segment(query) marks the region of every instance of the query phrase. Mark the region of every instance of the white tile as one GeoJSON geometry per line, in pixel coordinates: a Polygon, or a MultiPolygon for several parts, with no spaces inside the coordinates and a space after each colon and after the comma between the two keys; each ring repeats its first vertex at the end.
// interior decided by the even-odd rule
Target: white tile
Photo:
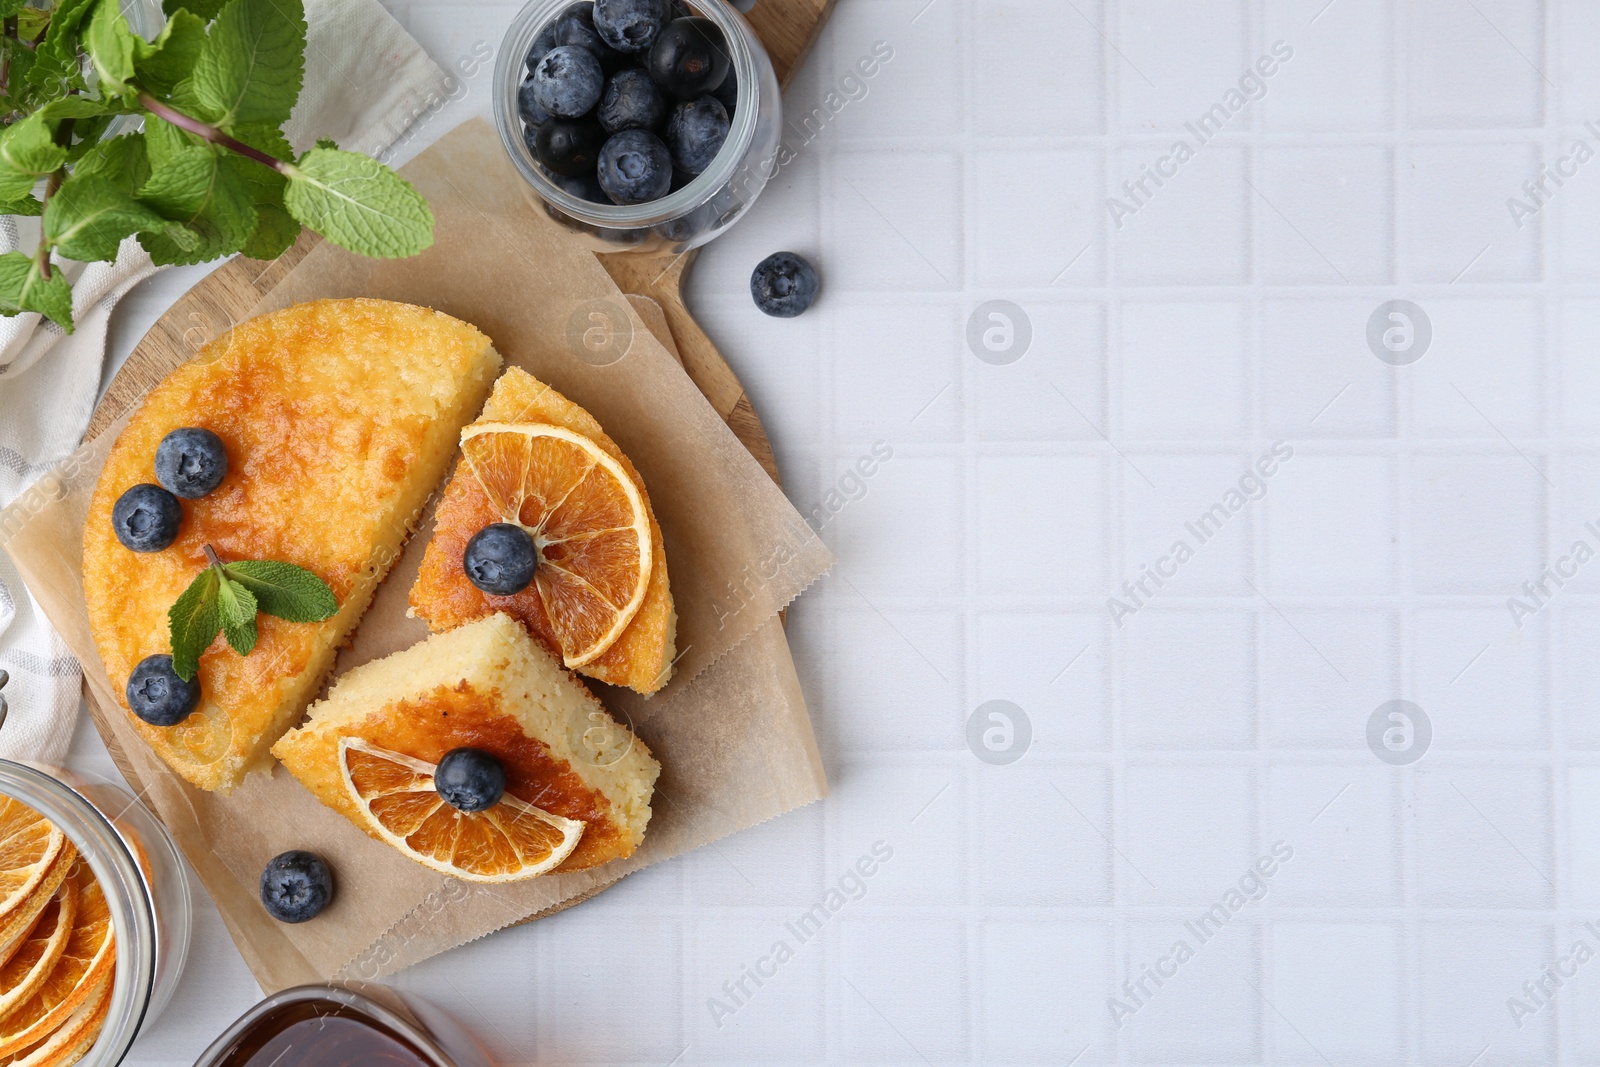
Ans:
{"type": "Polygon", "coordinates": [[[1266,499],[1265,574],[1267,594],[1350,594],[1391,592],[1397,579],[1393,527],[1395,507],[1393,461],[1385,457],[1316,454],[1311,446],[1303,446],[1283,463],[1266,499]]]}
{"type": "Polygon", "coordinates": [[[1118,872],[1122,898],[1141,903],[1203,907],[1226,892],[1254,861],[1254,776],[1248,768],[1219,765],[1189,766],[1135,762],[1127,768],[1119,812],[1125,822],[1124,868],[1118,872]]]}
{"type": "Polygon", "coordinates": [[[977,686],[974,700],[1008,699],[1024,709],[1030,717],[1033,753],[1060,754],[1109,748],[1111,716],[1107,665],[1110,642],[1105,614],[1097,613],[984,613],[977,618],[977,686]]]}
{"type": "Polygon", "coordinates": [[[688,900],[699,908],[782,906],[813,899],[822,892],[824,847],[823,812],[821,805],[811,805],[721,840],[715,848],[699,848],[685,854],[681,862],[688,900]]]}
{"type": "Polygon", "coordinates": [[[844,587],[848,594],[934,595],[951,591],[953,576],[962,574],[961,473],[954,460],[897,455],[873,480],[867,496],[843,509],[834,519],[828,543],[843,562],[836,572],[857,588],[844,587]]]}
{"type": "Polygon", "coordinates": [[[1437,128],[1536,126],[1542,123],[1544,92],[1547,82],[1543,18],[1538,8],[1510,0],[1478,0],[1470,6],[1443,0],[1417,0],[1407,6],[1408,113],[1412,125],[1437,128]]]}
{"type": "Polygon", "coordinates": [[[1600,484],[1591,477],[1599,456],[1589,447],[1568,446],[1553,465],[1551,477],[1556,484],[1557,512],[1550,528],[1548,555],[1538,573],[1524,576],[1515,589],[1508,589],[1521,606],[1517,611],[1516,626],[1526,625],[1528,608],[1539,614],[1553,601],[1564,600],[1572,593],[1600,593],[1600,564],[1595,564],[1596,557],[1600,557],[1600,484]]]}
{"type": "Polygon", "coordinates": [[[1264,426],[1268,434],[1293,441],[1322,437],[1387,438],[1395,435],[1395,369],[1374,357],[1366,345],[1365,330],[1374,301],[1267,298],[1261,309],[1261,356],[1264,426]]]}
{"type": "MultiPolygon", "coordinates": [[[[1135,0],[1115,6],[1117,61],[1112,63],[1112,75],[1117,79],[1121,127],[1128,132],[1176,131],[1184,122],[1194,120],[1234,88],[1249,58],[1244,54],[1246,4],[1231,0],[1193,7],[1176,7],[1153,0],[1135,0]]],[[[1234,114],[1231,127],[1247,129],[1248,115],[1234,114]]]]}
{"type": "Polygon", "coordinates": [[[1571,903],[1591,911],[1600,904],[1600,767],[1585,766],[1570,768],[1566,774],[1567,800],[1566,828],[1568,859],[1567,885],[1570,889],[1571,903]]]}
{"type": "Polygon", "coordinates": [[[967,357],[961,324],[954,308],[877,303],[873,306],[840,308],[834,316],[834,376],[832,394],[835,416],[835,439],[841,447],[865,449],[873,442],[947,442],[961,439],[962,388],[958,360],[967,357]]]}
{"type": "Polygon", "coordinates": [[[1102,924],[1081,924],[1034,919],[1026,921],[990,921],[981,927],[981,1050],[987,1063],[1064,1063],[1087,1048],[1079,1063],[1104,1062],[1112,1040],[1112,1026],[1103,1002],[1113,984],[1111,930],[1102,924]],[[1040,966],[1040,961],[1060,961],[1063,966],[1040,966]]]}
{"type": "Polygon", "coordinates": [[[1600,91],[1600,72],[1589,59],[1600,46],[1600,9],[1585,0],[1554,0],[1548,7],[1550,24],[1560,30],[1551,34],[1550,54],[1555,67],[1548,72],[1561,90],[1553,95],[1552,105],[1565,120],[1580,123],[1593,117],[1590,105],[1600,91]]]}
{"type": "Polygon", "coordinates": [[[1544,158],[1541,173],[1525,175],[1525,181],[1542,183],[1531,191],[1521,187],[1506,194],[1518,202],[1514,211],[1508,206],[1508,214],[1514,214],[1519,231],[1542,225],[1556,247],[1551,258],[1566,281],[1593,281],[1600,277],[1600,264],[1587,237],[1600,222],[1600,204],[1587,192],[1600,169],[1594,159],[1600,148],[1600,138],[1586,127],[1571,129],[1557,138],[1556,147],[1544,158]]]}
{"type": "Polygon", "coordinates": [[[1100,3],[1080,3],[1076,11],[1053,0],[983,0],[976,6],[975,33],[970,50],[976,70],[984,72],[976,80],[971,129],[979,136],[1036,136],[1047,131],[1052,134],[1083,134],[1100,132],[1103,123],[1101,81],[1103,41],[1094,26],[1104,20],[1100,3]]]}
{"type": "Polygon", "coordinates": [[[1600,336],[1600,300],[1589,298],[1571,298],[1561,302],[1559,317],[1560,342],[1557,349],[1560,380],[1560,406],[1563,428],[1570,433],[1600,438],[1600,362],[1585,357],[1600,336]]]}
{"type": "Polygon", "coordinates": [[[1030,302],[1024,309],[1033,335],[1029,350],[1020,361],[1005,365],[986,364],[973,358],[967,378],[978,439],[985,441],[1100,441],[1107,424],[1105,310],[1099,305],[1030,302]]]}
{"type": "Polygon", "coordinates": [[[1397,621],[1378,611],[1296,608],[1285,618],[1270,610],[1258,615],[1262,635],[1261,694],[1264,733],[1273,746],[1353,750],[1365,748],[1365,722],[1373,710],[1399,693],[1401,663],[1397,621]]]}
{"type": "MultiPolygon", "coordinates": [[[[1127,923],[1128,952],[1123,982],[1145,979],[1144,991],[1136,1002],[1121,983],[1111,995],[1133,1012],[1118,1011],[1122,1023],[1117,1036],[1128,1062],[1139,1064],[1237,1064],[1258,1062],[1261,1049],[1262,1012],[1257,991],[1261,983],[1261,932],[1258,915],[1244,909],[1203,943],[1179,920],[1127,923]],[[1145,976],[1146,967],[1172,974],[1158,986],[1145,976]],[[1193,953],[1186,961],[1178,963],[1180,941],[1193,953]]],[[[1214,901],[1207,901],[1192,908],[1197,920],[1214,901]]],[[[1228,887],[1224,884],[1217,889],[1218,897],[1228,887]]]]}
{"type": "Polygon", "coordinates": [[[881,0],[872,4],[842,5],[831,18],[831,79],[816,98],[799,98],[792,92],[785,98],[785,121],[792,129],[817,108],[839,111],[833,125],[840,140],[867,141],[958,132],[962,129],[962,72],[965,49],[958,30],[959,9],[953,5],[926,6],[926,0],[881,0]]]}
{"type": "Polygon", "coordinates": [[[1102,906],[1111,904],[1113,854],[1103,833],[1110,824],[1110,781],[1104,767],[1050,763],[1027,759],[1012,766],[983,768],[972,781],[972,801],[977,832],[977,889],[984,905],[1013,907],[1102,906]],[[1052,827],[1050,834],[1040,836],[1037,825],[1015,816],[1023,811],[1043,814],[1052,827]]]}
{"type": "Polygon", "coordinates": [[[1441,749],[1544,749],[1549,743],[1548,696],[1545,683],[1550,628],[1547,619],[1535,619],[1514,631],[1508,610],[1498,605],[1480,608],[1420,609],[1413,615],[1415,700],[1430,716],[1433,744],[1441,749]]]}
{"type": "Polygon", "coordinates": [[[1600,660],[1587,654],[1600,640],[1600,610],[1567,604],[1555,609],[1561,644],[1557,664],[1557,690],[1561,716],[1569,743],[1590,748],[1600,747],[1600,660]]]}
{"type": "Polygon", "coordinates": [[[1344,146],[1336,147],[1273,147],[1262,150],[1259,198],[1266,202],[1257,214],[1262,235],[1264,280],[1271,284],[1382,284],[1392,278],[1393,210],[1392,158],[1386,148],[1344,146]]]}
{"type": "Polygon", "coordinates": [[[1508,596],[1543,565],[1543,478],[1535,468],[1544,456],[1495,456],[1419,457],[1414,464],[1414,483],[1410,491],[1414,537],[1413,567],[1418,589],[1429,592],[1482,592],[1508,596]]]}
{"type": "Polygon", "coordinates": [[[1532,144],[1506,142],[1469,145],[1419,145],[1409,148],[1401,160],[1400,241],[1407,254],[1400,268],[1401,279],[1428,282],[1534,281],[1540,276],[1540,238],[1544,221],[1534,218],[1518,230],[1505,204],[1539,168],[1539,153],[1532,144]]]}
{"type": "Polygon", "coordinates": [[[543,920],[536,927],[541,980],[532,990],[542,1050],[566,1062],[605,1063],[642,1061],[667,1062],[684,1048],[681,1001],[685,976],[681,924],[674,918],[615,919],[602,923],[580,909],[543,920]],[[631,1026],[615,1026],[615,1004],[630,1004],[631,1026]],[[545,961],[558,961],[557,970],[546,971],[545,961]],[[582,960],[582,967],[565,965],[561,962],[582,960]]]}
{"type": "Polygon", "coordinates": [[[824,1053],[822,1027],[794,1025],[794,1019],[823,1017],[826,992],[824,948],[818,940],[802,941],[786,923],[792,921],[784,912],[775,910],[760,918],[724,916],[691,924],[686,1004],[687,1043],[696,1062],[806,1063],[819,1061],[824,1053]]]}
{"type": "Polygon", "coordinates": [[[869,883],[872,907],[961,903],[966,872],[966,790],[961,768],[975,760],[964,751],[960,757],[918,767],[875,765],[863,758],[841,759],[830,770],[830,809],[836,813],[840,828],[833,844],[833,861],[828,870],[846,871],[876,842],[883,841],[892,853],[869,883]]]}
{"type": "Polygon", "coordinates": [[[1543,425],[1541,389],[1544,343],[1541,307],[1533,300],[1479,298],[1468,300],[1430,300],[1423,306],[1432,327],[1432,340],[1424,357],[1409,368],[1409,376],[1415,384],[1414,424],[1419,433],[1447,437],[1479,437],[1495,439],[1537,434],[1543,425]]]}
{"type": "MultiPolygon", "coordinates": [[[[1131,452],[1122,466],[1122,516],[1124,573],[1117,575],[1111,594],[1124,608],[1138,609],[1149,599],[1172,607],[1175,598],[1190,598],[1214,594],[1247,594],[1253,538],[1253,513],[1269,484],[1252,466],[1253,458],[1232,454],[1171,455],[1131,452]]],[[[1119,608],[1114,621],[1128,622],[1119,608]]]]}
{"type": "Polygon", "coordinates": [[[1275,1062],[1293,1064],[1389,1065],[1403,1044],[1407,1021],[1395,991],[1404,987],[1407,974],[1401,931],[1392,925],[1352,923],[1277,922],[1272,927],[1270,992],[1273,1010],[1265,1013],[1275,1062]]]}
{"type": "Polygon", "coordinates": [[[1556,933],[1557,953],[1546,963],[1557,964],[1577,981],[1567,981],[1555,991],[1560,1006],[1557,1011],[1536,983],[1549,980],[1543,975],[1530,975],[1525,978],[1533,988],[1519,991],[1523,1009],[1532,1008],[1533,1015],[1520,1015],[1526,1029],[1547,1030],[1563,1024],[1570,1026],[1570,1036],[1562,1044],[1567,1056],[1574,1062],[1594,1062],[1600,1059],[1600,990],[1592,980],[1596,949],[1600,946],[1600,925],[1581,915],[1583,922],[1574,922],[1556,933]],[[1543,1003],[1535,1005],[1529,992],[1536,994],[1543,1003]],[[1570,974],[1575,963],[1579,968],[1576,976],[1570,974]]]}
{"type": "Polygon", "coordinates": [[[946,613],[877,612],[858,602],[832,611],[833,634],[827,660],[834,666],[827,676],[821,706],[812,706],[823,748],[843,752],[955,749],[962,744],[961,694],[964,663],[961,617],[946,613]]]}
{"type": "Polygon", "coordinates": [[[1109,231],[1119,281],[1135,285],[1210,285],[1248,282],[1251,272],[1249,235],[1255,197],[1245,180],[1249,172],[1246,150],[1213,141],[1199,148],[1187,163],[1164,165],[1177,173],[1146,196],[1135,197],[1120,187],[1122,182],[1138,180],[1146,166],[1159,164],[1164,154],[1152,149],[1123,149],[1113,172],[1116,188],[1110,192],[1122,205],[1109,231]]]}
{"type": "Polygon", "coordinates": [[[1129,745],[1161,750],[1253,748],[1256,722],[1254,625],[1250,616],[1237,613],[1170,610],[1164,607],[1146,611],[1126,621],[1121,634],[1126,649],[1122,704],[1123,735],[1129,745]]]}
{"type": "Polygon", "coordinates": [[[974,230],[977,283],[988,288],[1021,287],[1036,289],[1060,284],[1061,289],[1101,283],[1104,270],[1104,228],[1107,215],[1101,191],[1102,165],[1097,151],[1064,149],[1048,151],[1014,151],[984,150],[973,158],[976,199],[974,230]],[[1050,204],[1051,225],[1040,225],[1039,203],[1050,204]]]}
{"type": "MultiPolygon", "coordinates": [[[[1273,877],[1273,900],[1278,906],[1302,908],[1368,908],[1398,905],[1402,898],[1402,833],[1398,791],[1394,770],[1374,758],[1360,764],[1307,764],[1280,762],[1269,771],[1269,844],[1281,842],[1294,852],[1273,877]]],[[[1364,730],[1364,721],[1350,725],[1364,730]]]]}
{"type": "Polygon", "coordinates": [[[1101,516],[1093,503],[1102,497],[1101,463],[1093,457],[982,457],[977,461],[976,490],[979,516],[978,579],[982,593],[1013,595],[1058,595],[1068,592],[1091,592],[1099,589],[1096,563],[1103,558],[1101,516]]]}
{"type": "Polygon", "coordinates": [[[1417,1060],[1430,1063],[1467,1063],[1492,1043],[1495,1063],[1551,1062],[1550,1012],[1517,1030],[1505,1005],[1508,998],[1519,993],[1523,982],[1537,977],[1555,956],[1551,929],[1532,921],[1481,923],[1436,921],[1419,924],[1420,960],[1416,980],[1421,1037],[1417,1060]]]}
{"type": "Polygon", "coordinates": [[[1549,906],[1555,895],[1555,867],[1551,858],[1550,789],[1548,772],[1544,768],[1506,765],[1489,768],[1461,768],[1444,765],[1439,756],[1430,756],[1426,771],[1419,767],[1416,777],[1417,839],[1417,897],[1426,907],[1510,907],[1533,908],[1549,906]]]}
{"type": "Polygon", "coordinates": [[[1269,92],[1262,105],[1264,124],[1270,131],[1328,130],[1375,131],[1389,129],[1394,111],[1392,66],[1394,50],[1390,5],[1381,0],[1341,0],[1333,5],[1324,0],[1287,0],[1265,6],[1265,41],[1283,41],[1294,53],[1268,82],[1269,92]]]}
{"type": "Polygon", "coordinates": [[[829,184],[821,261],[827,265],[829,284],[839,292],[886,291],[930,292],[957,289],[961,286],[962,200],[961,158],[951,152],[836,152],[830,157],[827,171],[829,184]],[[908,196],[903,184],[909,173],[916,173],[916,196],[908,196]]]}
{"type": "Polygon", "coordinates": [[[1117,355],[1119,424],[1116,431],[1126,440],[1166,440],[1244,436],[1246,428],[1247,374],[1249,344],[1244,307],[1226,302],[1143,302],[1124,305],[1121,323],[1121,350],[1117,355]]]}
{"type": "Polygon", "coordinates": [[[966,1008],[968,957],[964,927],[957,923],[938,920],[879,920],[862,923],[848,918],[841,923],[842,1039],[845,1060],[858,1063],[945,1062],[965,1060],[970,1048],[966,1008]]]}

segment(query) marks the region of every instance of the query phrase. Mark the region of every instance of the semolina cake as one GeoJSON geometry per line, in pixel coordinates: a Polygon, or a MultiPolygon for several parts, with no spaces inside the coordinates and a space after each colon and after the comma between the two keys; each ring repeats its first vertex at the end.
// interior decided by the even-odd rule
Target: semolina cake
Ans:
{"type": "Polygon", "coordinates": [[[446,470],[461,428],[480,408],[501,363],[488,337],[470,324],[422,307],[368,298],[301,303],[242,323],[214,340],[149,393],[111,449],[89,508],[83,548],[84,585],[91,629],[111,684],[134,726],[171,768],[201,789],[232,791],[248,772],[270,766],[269,747],[297,721],[332,665],[336,650],[357,623],[446,470]],[[199,696],[179,722],[160,726],[134,716],[124,689],[138,664],[171,651],[167,611],[207,567],[207,545],[223,560],[271,560],[305,569],[325,584],[336,600],[337,612],[318,622],[297,622],[262,614],[254,650],[241,656],[219,636],[198,659],[199,696]],[[140,488],[152,491],[159,448],[179,430],[218,441],[226,456],[220,481],[202,497],[169,502],[181,515],[171,544],[133,551],[112,524],[121,498],[140,488]]]}
{"type": "Polygon", "coordinates": [[[530,856],[508,845],[497,827],[474,825],[515,800],[574,828],[575,847],[547,869],[573,872],[631,855],[641,842],[651,814],[650,801],[660,767],[643,742],[612,718],[584,686],[507,614],[495,613],[343,674],[326,697],[310,707],[306,723],[282,737],[272,752],[312,794],[371,835],[435,869],[476,881],[510,881],[546,872],[536,868],[546,853],[530,856]],[[504,768],[504,800],[473,815],[447,805],[434,789],[431,773],[448,753],[465,748],[486,752],[504,768]]]}
{"type": "MultiPolygon", "coordinates": [[[[563,657],[567,666],[593,679],[651,694],[669,681],[675,656],[676,622],[661,531],[638,471],[587,411],[523,370],[512,367],[497,381],[480,417],[463,432],[463,455],[437,506],[434,530],[410,596],[411,611],[438,632],[500,610],[517,618],[547,648],[563,657]],[[619,604],[636,592],[632,610],[601,649],[595,641],[586,656],[575,655],[565,613],[583,610],[545,587],[543,575],[560,573],[559,545],[546,543],[549,512],[529,513],[554,498],[555,517],[572,509],[590,483],[602,478],[606,465],[620,467],[624,493],[639,500],[641,528],[650,545],[642,567],[631,568],[615,582],[621,593],[610,598],[619,604]],[[463,559],[475,535],[494,523],[521,524],[541,545],[537,574],[531,585],[509,595],[495,595],[475,585],[464,572],[463,559]],[[540,435],[528,449],[487,462],[478,459],[477,444],[498,437],[522,441],[517,434],[540,435]],[[567,474],[561,449],[582,458],[569,438],[591,444],[594,453],[567,474]],[[516,490],[495,483],[497,478],[516,484],[516,490]]],[[[636,544],[628,539],[613,550],[618,560],[636,544]]],[[[584,584],[606,589],[605,580],[590,575],[584,584]]],[[[575,540],[568,544],[598,544],[575,540]]]]}

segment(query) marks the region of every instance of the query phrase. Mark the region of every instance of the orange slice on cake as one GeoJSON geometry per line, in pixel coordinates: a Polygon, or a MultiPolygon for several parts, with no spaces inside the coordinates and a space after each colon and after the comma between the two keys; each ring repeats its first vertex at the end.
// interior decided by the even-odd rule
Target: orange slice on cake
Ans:
{"type": "Polygon", "coordinates": [[[589,438],[559,426],[535,423],[480,423],[465,428],[460,441],[465,464],[505,522],[518,524],[533,537],[540,561],[533,581],[566,667],[587,665],[607,651],[635,618],[649,588],[653,558],[653,536],[648,508],[633,480],[619,462],[589,438]]]}
{"type": "Polygon", "coordinates": [[[497,883],[521,880],[551,871],[572,853],[584,831],[585,822],[553,814],[506,794],[493,806],[481,812],[465,813],[445,803],[434,787],[435,765],[373,745],[358,737],[344,737],[339,740],[338,756],[344,787],[373,834],[411,858],[436,871],[469,881],[497,883]]]}

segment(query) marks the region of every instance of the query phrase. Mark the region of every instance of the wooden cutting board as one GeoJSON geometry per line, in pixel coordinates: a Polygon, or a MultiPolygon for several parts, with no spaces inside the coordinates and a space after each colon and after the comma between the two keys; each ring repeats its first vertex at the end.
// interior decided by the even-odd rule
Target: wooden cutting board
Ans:
{"type": "MultiPolygon", "coordinates": [[[[239,320],[321,240],[308,233],[279,259],[267,263],[238,256],[222,265],[177,300],[149,330],[111,382],[90,423],[87,438],[92,439],[134,405],[157,383],[196,353],[200,346],[239,320]]],[[[768,436],[736,375],[685,306],[682,289],[695,253],[671,256],[613,253],[597,255],[623,292],[652,301],[660,308],[675,348],[689,375],[738,437],[776,482],[779,476],[768,436]]],[[[767,48],[782,84],[787,86],[816,39],[836,0],[759,0],[747,17],[767,48]]],[[[661,322],[646,312],[645,322],[658,330],[661,322]]]]}

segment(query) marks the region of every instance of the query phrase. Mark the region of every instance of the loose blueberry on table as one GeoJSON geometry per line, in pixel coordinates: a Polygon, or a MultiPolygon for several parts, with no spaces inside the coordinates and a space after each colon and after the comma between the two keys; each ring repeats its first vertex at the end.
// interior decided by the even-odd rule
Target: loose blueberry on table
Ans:
{"type": "Polygon", "coordinates": [[[136,666],[126,685],[125,693],[130,709],[139,719],[153,726],[164,727],[174,726],[186,719],[197,708],[201,694],[201,687],[197,675],[186,682],[175,672],[172,655],[161,654],[147,657],[136,666]]]}
{"type": "Polygon", "coordinates": [[[598,0],[573,4],[539,31],[525,59],[529,73],[516,94],[526,144],[552,181],[573,196],[603,204],[634,205],[655,201],[689,184],[712,163],[725,145],[740,94],[723,34],[712,20],[696,15],[676,0],[598,0]]]}
{"type": "Polygon", "coordinates": [[[814,267],[802,257],[790,252],[778,252],[762,261],[754,270],[751,281],[751,290],[754,301],[763,312],[774,317],[791,318],[801,314],[810,307],[815,300],[820,286],[818,275],[814,267]]]}
{"type": "Polygon", "coordinates": [[[532,539],[520,526],[509,523],[496,523],[485,527],[471,538],[463,554],[463,569],[469,580],[479,589],[492,595],[510,596],[520,592],[532,582],[538,562],[537,550],[532,539]]]}
{"type": "Polygon", "coordinates": [[[171,492],[159,485],[144,483],[133,486],[121,495],[112,507],[112,524],[115,535],[124,546],[135,552],[159,552],[170,546],[178,535],[182,521],[182,510],[177,497],[171,492]]]}
{"type": "Polygon", "coordinates": [[[506,774],[502,764],[494,755],[479,749],[464,747],[449,751],[440,760],[435,771],[435,789],[443,800],[458,810],[469,813],[483,811],[497,804],[506,790],[506,774]]]}
{"type": "Polygon", "coordinates": [[[291,850],[274,857],[263,870],[260,881],[260,895],[264,907],[273,918],[285,923],[302,923],[316,917],[330,904],[334,894],[333,875],[327,863],[315,853],[304,850],[291,850]]]}
{"type": "Polygon", "coordinates": [[[228,459],[223,440],[214,432],[201,428],[186,427],[173,430],[165,436],[158,446],[154,463],[157,479],[163,487],[178,497],[189,499],[202,498],[217,489],[228,472],[228,459]]]}

